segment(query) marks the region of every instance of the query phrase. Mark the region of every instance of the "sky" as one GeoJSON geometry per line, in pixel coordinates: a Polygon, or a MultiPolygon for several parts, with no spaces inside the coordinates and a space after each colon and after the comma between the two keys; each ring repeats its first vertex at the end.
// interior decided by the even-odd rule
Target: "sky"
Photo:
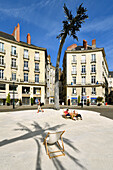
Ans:
{"type": "Polygon", "coordinates": [[[91,45],[92,43],[92,39],[96,39],[96,46],[100,48],[104,47],[106,55],[109,71],[113,71],[113,0],[84,0],[3,0],[5,1],[0,0],[0,30],[7,33],[12,34],[15,26],[19,23],[20,25],[20,40],[26,42],[27,40],[27,33],[30,33],[31,37],[31,43],[37,46],[46,48],[48,53],[51,57],[51,61],[54,67],[56,63],[57,56],[60,40],[55,37],[59,35],[62,28],[62,21],[66,19],[66,17],[63,8],[64,2],[68,8],[72,13],[75,17],[77,8],[82,3],[85,8],[87,8],[87,13],[89,17],[82,26],[81,30],[77,34],[79,41],[77,41],[71,37],[67,37],[64,45],[62,51],[60,63],[60,67],[62,68],[62,64],[64,53],[68,46],[74,43],[78,45],[83,45],[83,39],[87,40],[88,44],[91,45]]]}

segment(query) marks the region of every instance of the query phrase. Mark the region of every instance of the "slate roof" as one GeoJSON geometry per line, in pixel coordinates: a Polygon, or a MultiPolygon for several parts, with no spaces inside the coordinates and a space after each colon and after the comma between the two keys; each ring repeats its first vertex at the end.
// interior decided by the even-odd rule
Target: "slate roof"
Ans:
{"type": "MultiPolygon", "coordinates": [[[[14,36],[10,34],[5,33],[1,31],[0,32],[0,37],[2,37],[6,39],[11,40],[17,42],[14,36]]],[[[32,44],[27,44],[29,43],[21,41],[18,43],[21,43],[21,45],[25,45],[30,47],[34,47],[37,48],[38,47],[40,49],[46,50],[46,48],[36,46],[32,44]]]]}
{"type": "Polygon", "coordinates": [[[11,40],[16,41],[13,35],[5,33],[1,31],[0,32],[0,37],[1,37],[11,40]]]}

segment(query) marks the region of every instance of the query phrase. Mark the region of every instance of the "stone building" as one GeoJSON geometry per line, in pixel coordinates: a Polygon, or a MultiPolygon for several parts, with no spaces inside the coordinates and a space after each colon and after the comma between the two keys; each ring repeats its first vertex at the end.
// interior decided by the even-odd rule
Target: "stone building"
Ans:
{"type": "Polygon", "coordinates": [[[18,24],[15,28],[12,34],[8,34],[0,31],[0,98],[1,104],[5,104],[8,93],[10,94],[11,102],[12,104],[13,96],[13,90],[14,92],[14,98],[17,100],[21,100],[24,105],[29,105],[31,100],[29,99],[34,98],[34,104],[36,100],[37,99],[41,99],[41,102],[45,103],[45,85],[46,87],[45,78],[46,59],[47,53],[46,48],[42,48],[31,44],[31,37],[29,33],[27,35],[27,42],[24,42],[20,41],[20,25],[18,24]]]}
{"type": "Polygon", "coordinates": [[[97,48],[96,45],[96,39],[92,40],[92,46],[88,45],[86,40],[83,40],[83,44],[82,46],[78,46],[75,44],[69,46],[65,52],[63,62],[63,87],[64,85],[63,92],[63,98],[65,102],[65,104],[72,105],[77,105],[78,101],[78,98],[80,98],[80,102],[82,102],[85,106],[89,101],[91,105],[95,105],[97,100],[97,97],[101,97],[103,98],[103,102],[107,101],[108,93],[108,67],[106,59],[105,54],[104,48],[97,48]]]}

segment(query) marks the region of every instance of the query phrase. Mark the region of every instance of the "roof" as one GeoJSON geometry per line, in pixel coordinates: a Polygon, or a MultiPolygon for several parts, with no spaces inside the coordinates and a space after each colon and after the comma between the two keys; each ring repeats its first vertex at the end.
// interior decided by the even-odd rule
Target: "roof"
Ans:
{"type": "Polygon", "coordinates": [[[0,37],[1,37],[11,40],[16,41],[13,35],[5,33],[1,31],[0,32],[0,37]]]}
{"type": "Polygon", "coordinates": [[[10,41],[14,41],[15,44],[16,42],[16,44],[28,47],[33,48],[37,48],[41,50],[46,50],[46,48],[40,47],[37,46],[32,44],[28,44],[27,42],[19,41],[20,42],[16,41],[16,40],[14,36],[10,34],[5,33],[1,31],[0,32],[0,37],[4,38],[10,41]]]}
{"type": "MultiPolygon", "coordinates": [[[[92,47],[88,45],[87,48],[88,49],[84,49],[84,47],[82,46],[78,46],[70,50],[73,51],[84,50],[92,50],[93,48],[92,47]]],[[[96,49],[96,48],[95,47],[95,49],[96,49]]]]}

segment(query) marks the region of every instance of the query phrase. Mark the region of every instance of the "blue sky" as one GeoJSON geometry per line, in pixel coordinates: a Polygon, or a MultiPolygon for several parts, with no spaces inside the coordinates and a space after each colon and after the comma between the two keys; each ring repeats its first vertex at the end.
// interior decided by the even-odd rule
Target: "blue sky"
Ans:
{"type": "Polygon", "coordinates": [[[3,0],[5,1],[0,0],[0,30],[7,33],[12,34],[14,28],[19,22],[20,26],[20,40],[26,42],[27,33],[31,33],[31,43],[38,46],[47,48],[47,52],[50,54],[52,63],[55,67],[56,63],[57,53],[58,53],[59,41],[56,37],[60,32],[62,28],[62,21],[66,18],[63,9],[63,5],[65,2],[67,6],[72,12],[75,16],[77,7],[83,2],[83,6],[87,8],[87,13],[89,17],[83,25],[79,33],[77,33],[79,40],[78,42],[72,38],[68,37],[65,42],[62,52],[61,58],[60,67],[62,67],[62,63],[64,52],[68,46],[74,43],[81,46],[85,38],[90,46],[92,42],[92,39],[96,39],[96,47],[104,47],[106,55],[107,63],[108,63],[109,71],[113,71],[113,0],[106,0],[102,1],[96,0],[40,0],[3,0]]]}

